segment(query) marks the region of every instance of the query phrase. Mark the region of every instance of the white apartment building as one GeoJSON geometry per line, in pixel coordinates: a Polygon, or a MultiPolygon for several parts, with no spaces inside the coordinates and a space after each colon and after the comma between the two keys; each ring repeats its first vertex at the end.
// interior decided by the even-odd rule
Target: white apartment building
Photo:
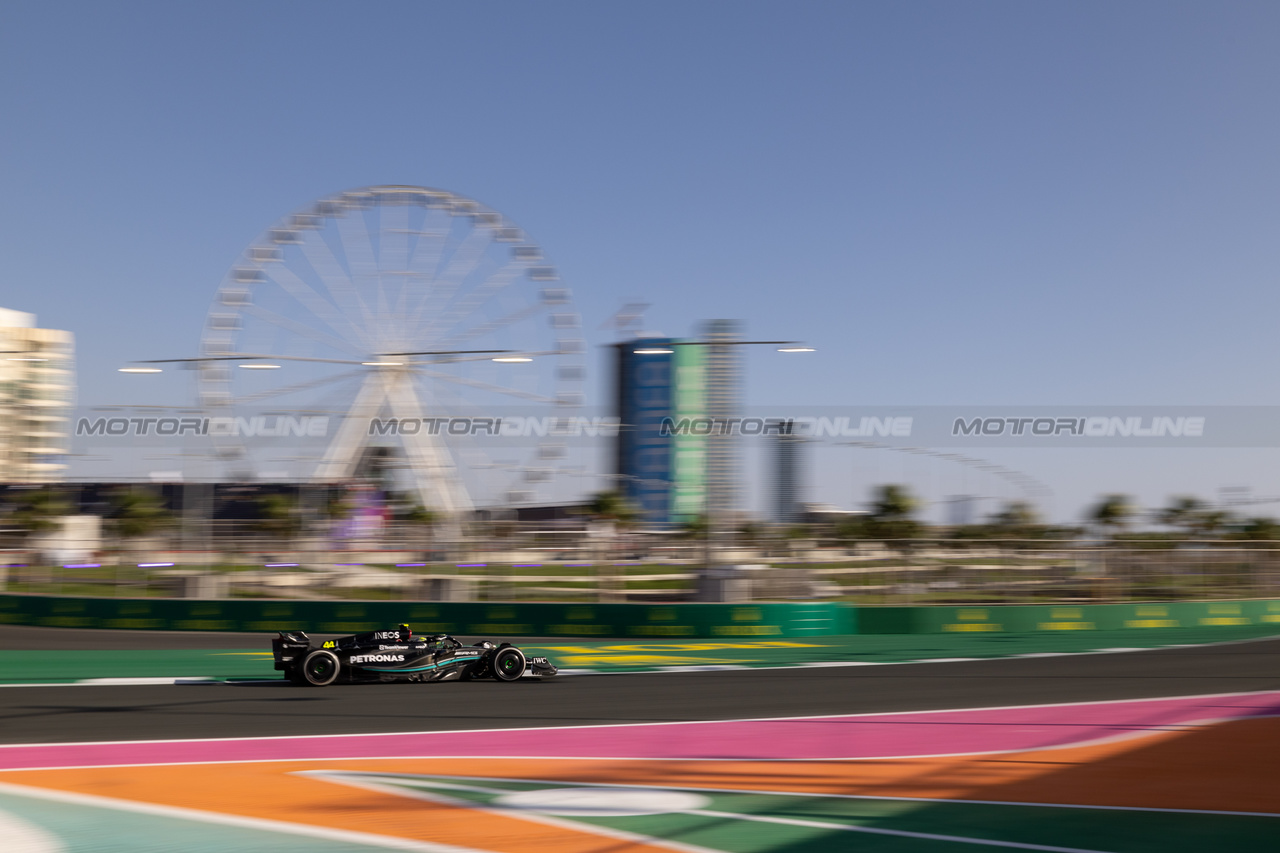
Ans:
{"type": "Polygon", "coordinates": [[[44,483],[59,481],[65,475],[70,442],[70,422],[74,391],[74,335],[66,331],[36,328],[36,316],[28,313],[0,308],[0,483],[44,483]]]}

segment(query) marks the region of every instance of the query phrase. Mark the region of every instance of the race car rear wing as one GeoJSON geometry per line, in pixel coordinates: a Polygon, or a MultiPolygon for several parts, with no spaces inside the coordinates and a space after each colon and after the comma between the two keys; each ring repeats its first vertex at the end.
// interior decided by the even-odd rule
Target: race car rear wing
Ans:
{"type": "Polygon", "coordinates": [[[280,631],[278,637],[272,639],[272,647],[274,662],[274,670],[285,670],[291,667],[308,653],[312,644],[305,632],[299,631],[280,631]]]}

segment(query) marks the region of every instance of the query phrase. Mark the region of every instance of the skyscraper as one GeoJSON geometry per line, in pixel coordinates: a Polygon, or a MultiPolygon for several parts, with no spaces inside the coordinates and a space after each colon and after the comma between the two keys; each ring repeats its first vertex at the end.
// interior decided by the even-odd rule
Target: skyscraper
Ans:
{"type": "Polygon", "coordinates": [[[66,470],[66,457],[69,452],[70,412],[74,390],[74,337],[71,332],[37,328],[35,315],[0,308],[0,483],[40,483],[61,480],[66,470]]]}
{"type": "Polygon", "coordinates": [[[673,416],[673,350],[670,338],[644,337],[616,344],[615,410],[621,422],[616,445],[615,470],[618,491],[640,510],[642,520],[653,523],[668,523],[671,506],[673,437],[661,429],[663,419],[673,416]]]}
{"type": "Polygon", "coordinates": [[[793,433],[789,430],[778,434],[774,440],[774,471],[772,520],[779,523],[794,524],[803,520],[802,491],[802,453],[805,437],[793,433]]]}

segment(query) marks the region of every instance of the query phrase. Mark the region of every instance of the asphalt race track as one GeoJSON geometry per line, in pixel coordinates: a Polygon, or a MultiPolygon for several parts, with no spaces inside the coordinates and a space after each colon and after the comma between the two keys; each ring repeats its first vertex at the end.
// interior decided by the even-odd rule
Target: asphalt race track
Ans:
{"type": "MultiPolygon", "coordinates": [[[[572,676],[546,682],[355,685],[316,689],[277,683],[12,687],[0,689],[0,742],[9,744],[430,731],[807,716],[1098,701],[1280,689],[1280,638],[1209,646],[1118,653],[892,665],[572,676]]],[[[161,648],[176,635],[125,634],[93,638],[89,648],[161,648]]],[[[192,635],[183,641],[223,648],[261,648],[260,635],[192,635]]],[[[49,649],[50,629],[0,629],[0,644],[12,650],[29,641],[49,649]]],[[[61,641],[86,644],[86,632],[67,632],[61,641]]]]}

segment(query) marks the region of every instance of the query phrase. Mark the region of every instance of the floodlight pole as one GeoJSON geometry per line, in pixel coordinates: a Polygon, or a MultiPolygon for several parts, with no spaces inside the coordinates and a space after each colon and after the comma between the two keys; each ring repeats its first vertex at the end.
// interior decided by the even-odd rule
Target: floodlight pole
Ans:
{"type": "MultiPolygon", "coordinates": [[[[736,505],[736,487],[738,480],[737,436],[728,428],[713,431],[707,438],[705,511],[706,537],[705,566],[699,577],[698,597],[702,600],[721,601],[729,598],[727,584],[735,570],[717,567],[724,525],[736,505]]],[[[713,424],[730,424],[737,414],[740,376],[737,354],[740,323],[730,320],[712,320],[705,325],[704,334],[707,340],[707,351],[705,380],[707,412],[713,424]]]]}

